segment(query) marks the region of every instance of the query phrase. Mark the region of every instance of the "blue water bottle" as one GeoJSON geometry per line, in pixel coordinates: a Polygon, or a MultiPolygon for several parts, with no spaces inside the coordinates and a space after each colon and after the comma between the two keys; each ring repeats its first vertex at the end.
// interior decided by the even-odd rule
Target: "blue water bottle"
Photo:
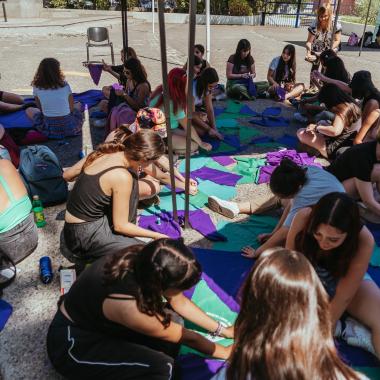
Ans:
{"type": "Polygon", "coordinates": [[[47,284],[51,282],[53,278],[53,273],[52,268],[51,261],[50,257],[46,256],[40,258],[40,277],[41,281],[45,284],[47,284]]]}

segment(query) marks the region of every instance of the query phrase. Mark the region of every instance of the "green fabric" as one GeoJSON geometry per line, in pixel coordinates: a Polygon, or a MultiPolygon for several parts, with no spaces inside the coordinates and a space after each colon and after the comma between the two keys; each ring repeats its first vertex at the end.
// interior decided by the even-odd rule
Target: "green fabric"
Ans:
{"type": "MultiPolygon", "coordinates": [[[[170,119],[171,129],[175,129],[179,127],[179,120],[185,119],[186,115],[186,114],[184,110],[182,109],[178,109],[176,113],[174,113],[174,108],[172,100],[169,101],[170,107],[170,119]]],[[[158,101],[158,96],[154,97],[156,98],[151,99],[149,103],[149,107],[155,107],[158,101]]],[[[160,108],[163,112],[164,111],[164,107],[162,104],[160,108]]]]}
{"type": "Polygon", "coordinates": [[[250,143],[253,138],[259,136],[263,134],[258,130],[252,127],[250,127],[240,126],[239,135],[241,143],[246,144],[250,143]]]}
{"type": "Polygon", "coordinates": [[[232,168],[227,168],[224,166],[213,160],[212,160],[208,163],[207,163],[206,167],[212,168],[218,170],[226,172],[232,172],[232,168]]]}
{"type": "Polygon", "coordinates": [[[259,178],[260,171],[260,167],[264,166],[266,163],[266,158],[254,158],[242,157],[236,156],[238,157],[234,157],[237,161],[237,165],[233,168],[233,172],[234,172],[243,176],[243,178],[239,180],[238,184],[257,183],[259,178]]]}
{"type": "Polygon", "coordinates": [[[257,235],[264,233],[270,233],[275,227],[277,225],[278,219],[270,216],[253,215],[241,222],[236,222],[220,221],[217,225],[217,231],[221,233],[227,238],[227,242],[215,242],[212,247],[212,249],[217,250],[231,251],[235,252],[240,250],[245,246],[251,246],[254,248],[258,248],[260,244],[257,240],[257,235]]]}
{"type": "Polygon", "coordinates": [[[219,114],[216,118],[218,120],[228,119],[235,118],[239,119],[242,118],[252,118],[252,115],[246,114],[239,114],[225,113],[221,113],[223,114],[219,114]]]}
{"type": "Polygon", "coordinates": [[[257,93],[261,93],[267,91],[269,87],[269,85],[268,81],[257,81],[259,82],[255,82],[256,88],[257,89],[257,93]]]}
{"type": "MultiPolygon", "coordinates": [[[[202,208],[207,204],[208,200],[208,195],[201,191],[198,186],[198,193],[195,195],[190,195],[190,200],[189,198],[190,205],[191,205],[195,208],[202,208]]],[[[185,195],[183,192],[180,196],[183,200],[185,203],[185,195]]]]}
{"type": "Polygon", "coordinates": [[[216,121],[216,125],[218,129],[221,128],[234,128],[238,125],[238,121],[237,120],[233,118],[228,118],[230,119],[220,119],[222,120],[217,119],[216,121]]]}
{"type": "Polygon", "coordinates": [[[245,85],[243,84],[236,83],[236,81],[232,80],[227,80],[226,89],[227,96],[231,98],[238,99],[244,98],[250,100],[252,99],[248,92],[248,91],[245,85]]]}
{"type": "MultiPolygon", "coordinates": [[[[210,157],[198,156],[194,157],[191,157],[190,162],[190,170],[191,172],[199,169],[205,166],[211,159],[210,157]]],[[[180,164],[178,168],[178,169],[181,173],[185,173],[185,159],[183,159],[180,164]]]]}
{"type": "MultiPolygon", "coordinates": [[[[151,206],[147,208],[142,211],[141,215],[150,215],[154,213],[158,213],[162,211],[173,211],[172,199],[171,194],[165,191],[162,196],[161,192],[160,195],[160,204],[156,206],[151,206]]],[[[185,208],[185,202],[184,197],[180,196],[184,194],[181,194],[176,196],[177,206],[177,210],[184,210],[185,208]]],[[[196,210],[196,206],[195,208],[190,202],[190,210],[196,210]]],[[[207,204],[207,200],[206,198],[206,202],[207,204]]]]}
{"type": "Polygon", "coordinates": [[[227,106],[224,112],[229,113],[239,114],[241,109],[244,107],[244,103],[239,102],[239,101],[228,99],[227,100],[227,106]]]}
{"type": "Polygon", "coordinates": [[[380,380],[380,371],[379,367],[353,367],[355,370],[365,375],[371,380],[380,380]]]}
{"type": "Polygon", "coordinates": [[[380,247],[376,245],[375,246],[371,257],[370,264],[373,266],[380,267],[380,247]]]}
{"type": "MultiPolygon", "coordinates": [[[[231,311],[209,287],[206,282],[202,279],[196,286],[191,300],[202,310],[213,319],[221,323],[225,326],[233,325],[237,317],[237,313],[231,311]]],[[[214,337],[207,331],[189,321],[185,320],[185,326],[186,328],[197,332],[212,342],[220,344],[227,347],[233,343],[233,339],[228,339],[221,337],[214,337]]],[[[187,346],[181,345],[180,355],[184,355],[194,353],[201,356],[206,356],[187,346]]]]}
{"type": "Polygon", "coordinates": [[[198,189],[202,192],[208,196],[216,195],[220,198],[225,200],[229,200],[233,198],[237,195],[236,187],[221,185],[208,180],[203,181],[199,180],[198,189]]]}

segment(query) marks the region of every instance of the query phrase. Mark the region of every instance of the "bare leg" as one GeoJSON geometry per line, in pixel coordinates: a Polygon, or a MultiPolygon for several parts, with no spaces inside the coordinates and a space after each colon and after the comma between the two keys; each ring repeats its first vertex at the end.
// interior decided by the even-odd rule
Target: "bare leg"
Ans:
{"type": "Polygon", "coordinates": [[[363,280],[354,298],[347,309],[348,313],[371,329],[372,335],[372,342],[378,356],[380,359],[380,317],[379,319],[380,311],[380,290],[373,281],[363,280]]]}
{"type": "Polygon", "coordinates": [[[346,193],[350,196],[355,199],[360,199],[360,197],[355,183],[355,179],[353,178],[351,178],[346,180],[342,183],[345,189],[346,193]]]}
{"type": "MultiPolygon", "coordinates": [[[[181,155],[185,154],[186,150],[186,140],[185,133],[181,134],[177,133],[177,130],[175,134],[173,131],[172,138],[173,144],[173,148],[176,153],[181,155]]],[[[191,152],[196,152],[199,148],[198,144],[193,141],[191,141],[191,152]]]]}
{"type": "Polygon", "coordinates": [[[320,152],[320,154],[326,158],[327,158],[325,139],[322,135],[313,131],[311,132],[306,131],[306,129],[302,128],[297,131],[297,136],[301,143],[302,143],[316,149],[320,152]]]}
{"type": "Polygon", "coordinates": [[[302,94],[305,90],[305,88],[304,84],[295,84],[295,85],[292,90],[285,95],[285,99],[294,98],[292,97],[297,97],[302,94]]]}
{"type": "Polygon", "coordinates": [[[148,175],[138,181],[139,187],[139,200],[148,199],[159,193],[161,189],[160,182],[156,179],[148,175]]]}
{"type": "Polygon", "coordinates": [[[102,92],[106,99],[109,99],[110,95],[111,89],[112,86],[105,86],[102,88],[102,92]]]}
{"type": "Polygon", "coordinates": [[[21,105],[25,102],[24,101],[23,98],[19,95],[11,93],[5,92],[3,92],[2,101],[6,103],[21,105]]]}
{"type": "Polygon", "coordinates": [[[33,119],[36,114],[41,113],[40,109],[32,107],[25,109],[25,111],[27,116],[32,120],[33,120],[33,119]]]}

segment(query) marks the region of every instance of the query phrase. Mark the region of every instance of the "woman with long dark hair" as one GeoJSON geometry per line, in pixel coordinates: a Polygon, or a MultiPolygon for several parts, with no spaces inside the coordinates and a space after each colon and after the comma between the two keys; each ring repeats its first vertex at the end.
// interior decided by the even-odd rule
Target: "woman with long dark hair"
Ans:
{"type": "Polygon", "coordinates": [[[252,99],[253,94],[250,87],[254,86],[252,79],[256,77],[255,62],[251,52],[251,45],[249,41],[245,39],[241,39],[238,43],[235,54],[231,55],[227,61],[226,70],[227,83],[226,88],[228,97],[240,99],[252,99]]]}
{"type": "Polygon", "coordinates": [[[328,298],[312,266],[302,254],[288,249],[277,248],[265,251],[258,260],[248,276],[241,290],[241,309],[235,323],[235,348],[229,360],[229,366],[216,376],[212,380],[245,380],[250,379],[283,380],[335,379],[357,380],[366,378],[343,363],[336,350],[332,334],[332,326],[329,310],[328,298]]]}
{"type": "Polygon", "coordinates": [[[353,98],[361,100],[362,118],[362,125],[357,135],[354,140],[354,144],[358,144],[376,139],[378,128],[380,104],[380,92],[372,81],[372,77],[370,71],[362,70],[355,73],[354,74],[350,83],[348,84],[340,80],[330,78],[325,75],[318,73],[316,77],[323,82],[333,84],[337,86],[342,90],[352,95],[353,98]]]}
{"type": "Polygon", "coordinates": [[[278,100],[285,100],[299,96],[305,89],[304,85],[296,82],[296,53],[294,45],[288,44],[283,49],[281,56],[274,58],[269,67],[267,75],[267,79],[270,85],[268,91],[271,96],[278,100]]]}
{"type": "Polygon", "coordinates": [[[108,132],[113,130],[123,124],[129,124],[134,121],[138,110],[147,106],[151,91],[151,87],[148,81],[146,72],[140,61],[135,58],[130,58],[124,62],[124,70],[123,72],[126,78],[126,83],[124,89],[117,89],[110,92],[109,109],[110,113],[109,120],[109,127],[108,132]]]}
{"type": "Polygon", "coordinates": [[[159,380],[179,378],[174,361],[182,343],[207,355],[226,360],[230,353],[232,347],[224,347],[211,342],[197,333],[182,326],[180,316],[215,334],[230,338],[233,336],[233,327],[228,328],[213,320],[181,293],[197,284],[201,276],[201,268],[190,249],[185,246],[182,240],[161,239],[146,245],[135,245],[115,254],[108,255],[93,264],[83,272],[62,301],[54,319],[50,325],[47,340],[47,347],[50,360],[59,373],[68,378],[159,380]]]}
{"type": "Polygon", "coordinates": [[[102,144],[92,153],[64,172],[64,178],[68,181],[76,181],[68,199],[64,226],[62,234],[61,247],[63,254],[72,261],[91,262],[108,253],[113,253],[138,242],[134,237],[144,237],[156,239],[167,236],[138,227],[136,223],[138,196],[137,174],[145,167],[155,161],[165,153],[165,145],[160,136],[152,131],[142,130],[125,138],[123,142],[117,141],[102,144]]]}
{"type": "Polygon", "coordinates": [[[297,136],[302,143],[318,150],[324,158],[334,159],[338,150],[343,147],[347,146],[351,146],[356,135],[361,126],[361,112],[354,99],[335,85],[327,84],[322,87],[318,96],[321,103],[325,104],[327,109],[335,114],[334,120],[322,120],[315,124],[311,124],[306,128],[302,128],[297,131],[297,136]]]}
{"type": "MultiPolygon", "coordinates": [[[[367,228],[361,223],[358,206],[354,200],[344,193],[330,193],[321,198],[316,205],[299,211],[294,219],[287,237],[286,248],[299,250],[307,257],[316,270],[330,298],[331,319],[334,326],[345,311],[371,329],[372,335],[372,343],[377,356],[380,357],[380,300],[380,290],[366,273],[374,246],[374,238],[367,228]]],[[[371,342],[366,342],[364,337],[359,336],[357,340],[361,340],[366,343],[365,348],[370,349],[371,342]]]]}
{"type": "Polygon", "coordinates": [[[214,137],[221,140],[224,137],[217,131],[216,125],[213,104],[212,105],[213,90],[218,84],[219,78],[215,68],[208,67],[202,71],[198,78],[195,79],[193,88],[194,102],[194,109],[193,120],[195,128],[200,136],[202,136],[207,133],[210,137],[214,137]],[[206,113],[201,110],[204,105],[206,113]]]}
{"type": "MultiPolygon", "coordinates": [[[[170,113],[170,121],[173,134],[173,146],[176,153],[183,154],[186,149],[186,130],[187,126],[186,109],[187,98],[186,93],[187,76],[186,71],[180,68],[174,68],[169,72],[168,77],[170,113]]],[[[191,151],[193,152],[200,148],[209,151],[213,148],[211,145],[202,141],[194,127],[192,125],[191,130],[191,151]]],[[[163,88],[161,84],[153,92],[150,99],[149,106],[164,109],[163,88]]]]}
{"type": "Polygon", "coordinates": [[[33,89],[33,93],[38,109],[34,108],[28,108],[26,112],[29,118],[33,120],[34,127],[38,129],[49,138],[54,139],[60,139],[71,136],[75,136],[81,133],[83,121],[83,116],[81,112],[81,104],[74,101],[71,89],[69,85],[66,81],[60,67],[60,62],[54,58],[45,58],[40,63],[32,83],[33,89]]]}

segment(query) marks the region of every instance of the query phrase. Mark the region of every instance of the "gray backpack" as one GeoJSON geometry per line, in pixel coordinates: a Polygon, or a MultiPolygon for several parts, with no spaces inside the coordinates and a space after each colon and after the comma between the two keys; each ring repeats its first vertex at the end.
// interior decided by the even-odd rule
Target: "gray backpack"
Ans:
{"type": "Polygon", "coordinates": [[[43,204],[48,206],[62,203],[67,200],[68,192],[67,184],[63,178],[63,170],[56,155],[46,146],[40,145],[36,145],[32,146],[29,146],[21,151],[20,158],[19,172],[21,175],[28,191],[29,196],[38,195],[43,204]]]}

